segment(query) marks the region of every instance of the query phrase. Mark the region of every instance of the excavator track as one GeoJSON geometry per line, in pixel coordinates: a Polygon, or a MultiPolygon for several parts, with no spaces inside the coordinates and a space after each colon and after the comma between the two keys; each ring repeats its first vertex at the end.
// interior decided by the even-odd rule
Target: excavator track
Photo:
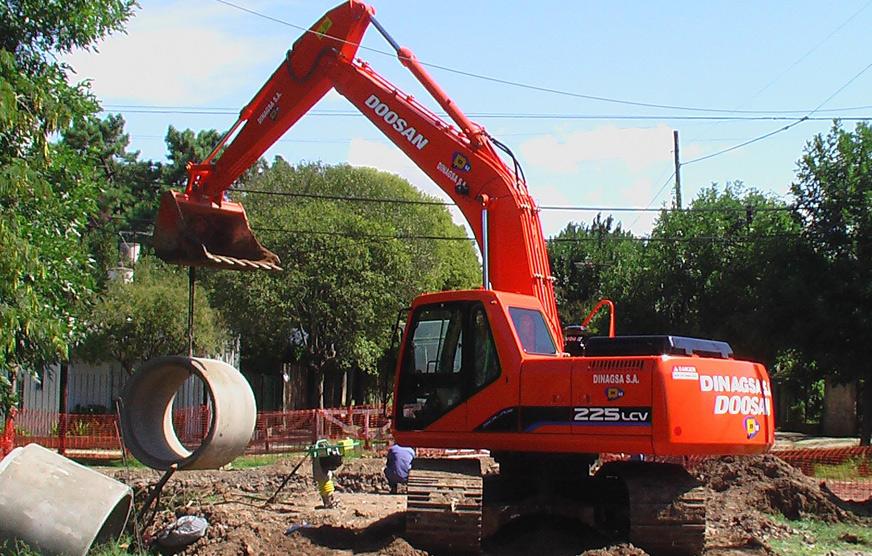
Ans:
{"type": "Polygon", "coordinates": [[[481,538],[482,488],[481,463],[476,459],[416,459],[409,475],[407,495],[406,536],[409,541],[422,548],[449,553],[479,553],[481,538]]]}
{"type": "Polygon", "coordinates": [[[705,541],[706,515],[704,488],[680,465],[657,463],[629,462],[613,462],[605,465],[598,471],[597,476],[618,478],[625,484],[628,496],[629,541],[653,555],[695,555],[703,552],[705,541]]]}

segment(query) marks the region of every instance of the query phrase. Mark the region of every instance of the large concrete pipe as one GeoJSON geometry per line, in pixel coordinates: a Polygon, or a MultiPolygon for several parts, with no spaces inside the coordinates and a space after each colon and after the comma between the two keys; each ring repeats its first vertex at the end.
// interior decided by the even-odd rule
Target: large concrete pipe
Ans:
{"type": "Polygon", "coordinates": [[[122,396],[121,419],[122,434],[125,445],[138,460],[151,468],[165,470],[177,462],[179,470],[216,469],[230,462],[243,453],[252,436],[256,420],[256,408],[254,396],[247,381],[238,370],[222,361],[178,356],[155,359],[146,363],[127,381],[122,396]],[[183,446],[174,429],[172,419],[173,400],[179,388],[192,374],[200,378],[211,401],[211,419],[208,432],[198,448],[192,452],[183,446]]]}
{"type": "Polygon", "coordinates": [[[132,491],[128,486],[35,444],[15,449],[0,462],[0,544],[23,541],[43,555],[84,556],[94,543],[101,544],[117,539],[124,530],[132,507],[132,491]]]}

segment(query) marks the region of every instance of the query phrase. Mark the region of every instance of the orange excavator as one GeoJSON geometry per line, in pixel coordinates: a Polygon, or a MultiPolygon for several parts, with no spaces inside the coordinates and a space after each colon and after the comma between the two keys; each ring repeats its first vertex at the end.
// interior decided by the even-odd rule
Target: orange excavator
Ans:
{"type": "Polygon", "coordinates": [[[186,191],[164,193],[153,239],[158,256],[171,263],[232,269],[279,270],[279,258],[254,239],[242,206],[226,199],[227,188],[331,88],[335,88],[451,197],[471,227],[482,253],[483,287],[475,290],[428,293],[415,298],[409,310],[397,358],[392,431],[397,442],[411,447],[489,450],[499,465],[499,473],[483,473],[478,459],[416,459],[408,482],[407,537],[420,546],[451,552],[478,550],[480,542],[504,525],[537,513],[581,521],[605,533],[625,538],[653,553],[699,553],[704,544],[705,514],[703,490],[680,464],[662,462],[663,457],[764,453],[774,444],[774,425],[770,381],[763,365],[735,359],[727,343],[675,336],[616,336],[611,302],[612,318],[609,336],[587,338],[580,327],[561,328],[538,208],[529,193],[520,164],[509,149],[464,115],[408,49],[400,47],[376,20],[373,7],[351,0],[329,11],[296,41],[272,76],[242,111],[237,122],[205,161],[189,164],[186,191]],[[450,118],[448,122],[384,79],[354,54],[369,23],[381,33],[405,65],[450,118]],[[599,454],[625,454],[623,458],[603,464],[599,454]]]}

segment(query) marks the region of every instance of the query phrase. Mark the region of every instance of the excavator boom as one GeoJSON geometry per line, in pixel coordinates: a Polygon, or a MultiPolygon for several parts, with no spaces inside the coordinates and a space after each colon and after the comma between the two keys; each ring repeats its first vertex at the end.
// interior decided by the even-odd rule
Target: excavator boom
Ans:
{"type": "Polygon", "coordinates": [[[159,256],[170,263],[237,269],[278,269],[279,258],[255,240],[242,206],[224,198],[229,188],[270,146],[333,87],[346,98],[452,198],[466,218],[478,242],[487,272],[485,287],[537,297],[542,304],[551,333],[563,345],[546,247],[536,206],[519,171],[508,168],[494,148],[502,145],[488,136],[482,127],[469,120],[430,76],[409,49],[399,47],[374,18],[374,9],[353,0],[331,10],[298,39],[284,60],[241,113],[239,119],[204,161],[188,165],[188,182],[184,193],[168,192],[163,196],[155,230],[155,247],[159,256]],[[368,23],[373,23],[397,51],[397,56],[454,121],[453,126],[377,74],[367,63],[353,59],[368,23]]]}
{"type": "Polygon", "coordinates": [[[254,236],[242,205],[227,199],[226,192],[240,176],[280,137],[332,88],[332,83],[319,69],[321,58],[327,55],[354,56],[374,10],[362,3],[351,0],[329,11],[299,39],[266,83],[242,110],[238,119],[206,159],[198,163],[188,162],[188,183],[183,193],[171,191],[163,193],[156,222],[153,243],[157,255],[167,262],[189,266],[205,266],[238,270],[279,270],[279,257],[261,245],[254,236]]]}

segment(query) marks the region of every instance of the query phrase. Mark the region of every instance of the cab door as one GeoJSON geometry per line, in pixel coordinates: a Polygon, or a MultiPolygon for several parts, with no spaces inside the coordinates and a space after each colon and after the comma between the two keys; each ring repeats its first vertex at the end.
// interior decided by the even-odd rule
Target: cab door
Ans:
{"type": "Polygon", "coordinates": [[[571,359],[558,356],[556,344],[550,334],[543,315],[538,309],[510,306],[508,310],[522,353],[520,406],[521,404],[521,431],[529,433],[544,433],[567,434],[571,433],[571,359]]]}
{"type": "Polygon", "coordinates": [[[485,308],[480,301],[455,301],[422,306],[415,311],[405,344],[399,384],[396,416],[398,430],[425,430],[435,432],[456,432],[469,430],[468,421],[469,408],[466,402],[495,382],[501,375],[501,366],[485,308]]]}

